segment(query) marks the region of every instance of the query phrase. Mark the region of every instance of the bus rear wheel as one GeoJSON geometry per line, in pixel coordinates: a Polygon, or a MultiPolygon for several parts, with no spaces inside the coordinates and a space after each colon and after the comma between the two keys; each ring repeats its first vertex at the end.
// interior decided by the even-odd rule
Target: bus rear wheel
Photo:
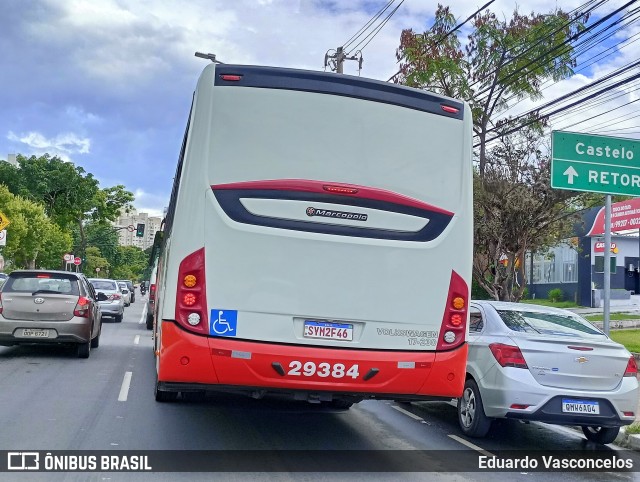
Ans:
{"type": "Polygon", "coordinates": [[[156,379],[155,388],[154,392],[155,396],[155,400],[158,402],[172,402],[176,401],[179,392],[161,390],[157,378],[156,379]]]}

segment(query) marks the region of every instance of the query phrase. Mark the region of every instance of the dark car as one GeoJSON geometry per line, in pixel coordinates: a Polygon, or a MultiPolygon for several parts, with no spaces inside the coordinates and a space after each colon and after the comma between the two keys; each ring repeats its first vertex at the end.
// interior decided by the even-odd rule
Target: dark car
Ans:
{"type": "Polygon", "coordinates": [[[98,301],[104,296],[99,296],[83,274],[63,271],[43,270],[19,270],[11,272],[0,290],[0,345],[9,346],[24,344],[75,344],[79,358],[88,358],[91,349],[99,346],[102,322],[98,301]]]}

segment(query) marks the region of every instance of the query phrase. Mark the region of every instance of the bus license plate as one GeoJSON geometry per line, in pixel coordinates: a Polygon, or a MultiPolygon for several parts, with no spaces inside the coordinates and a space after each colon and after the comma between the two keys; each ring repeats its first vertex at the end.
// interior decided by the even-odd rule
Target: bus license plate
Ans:
{"type": "Polygon", "coordinates": [[[349,341],[353,341],[353,325],[349,324],[334,323],[305,320],[304,327],[304,337],[311,338],[330,339],[334,340],[349,341]]]}
{"type": "Polygon", "coordinates": [[[22,336],[27,337],[35,337],[37,338],[48,337],[49,331],[44,329],[23,329],[22,336]]]}
{"type": "Polygon", "coordinates": [[[595,401],[578,400],[570,399],[562,399],[562,411],[565,413],[570,413],[591,414],[595,415],[599,414],[599,403],[595,401]]]}

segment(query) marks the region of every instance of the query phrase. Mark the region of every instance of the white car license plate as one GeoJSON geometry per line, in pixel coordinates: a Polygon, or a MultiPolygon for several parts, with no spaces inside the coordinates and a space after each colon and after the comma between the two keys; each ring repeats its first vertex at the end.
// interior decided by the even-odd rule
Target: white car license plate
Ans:
{"type": "Polygon", "coordinates": [[[23,329],[22,336],[27,337],[32,337],[39,338],[48,337],[49,334],[49,330],[43,329],[23,329]]]}
{"type": "Polygon", "coordinates": [[[568,399],[562,399],[562,411],[565,413],[570,413],[591,414],[595,415],[599,414],[599,403],[595,401],[580,400],[568,399]]]}
{"type": "Polygon", "coordinates": [[[349,341],[353,341],[353,325],[348,324],[324,322],[305,320],[304,327],[304,337],[311,338],[330,339],[334,340],[349,341]]]}

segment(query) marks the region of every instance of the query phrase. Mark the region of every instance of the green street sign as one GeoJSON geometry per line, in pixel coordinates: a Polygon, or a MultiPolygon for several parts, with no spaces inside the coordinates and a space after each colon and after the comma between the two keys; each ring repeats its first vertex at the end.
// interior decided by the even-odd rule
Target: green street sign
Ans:
{"type": "Polygon", "coordinates": [[[557,131],[552,131],[551,188],[624,195],[640,196],[640,140],[557,131]]]}

